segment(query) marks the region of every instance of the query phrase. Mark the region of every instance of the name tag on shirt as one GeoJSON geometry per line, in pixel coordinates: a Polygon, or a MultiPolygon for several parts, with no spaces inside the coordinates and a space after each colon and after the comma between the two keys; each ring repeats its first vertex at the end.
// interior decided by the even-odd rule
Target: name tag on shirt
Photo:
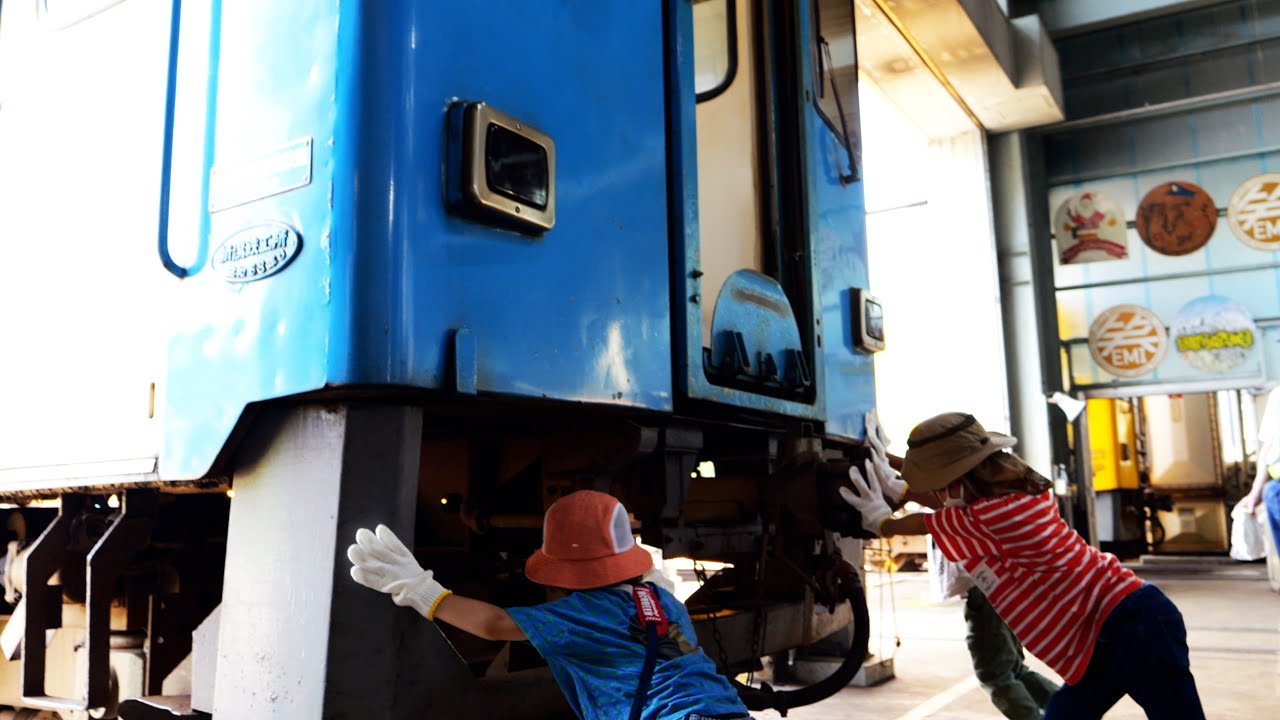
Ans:
{"type": "Polygon", "coordinates": [[[974,582],[984,595],[990,596],[991,594],[1000,583],[1000,579],[990,567],[983,563],[970,570],[970,574],[974,582]]]}

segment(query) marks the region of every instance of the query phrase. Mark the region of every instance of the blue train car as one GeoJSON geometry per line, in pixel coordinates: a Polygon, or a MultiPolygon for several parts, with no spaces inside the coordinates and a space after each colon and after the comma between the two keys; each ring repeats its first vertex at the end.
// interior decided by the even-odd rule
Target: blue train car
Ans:
{"type": "Polygon", "coordinates": [[[118,0],[0,4],[0,302],[6,347],[0,352],[0,497],[8,501],[10,551],[3,578],[9,607],[0,701],[16,709],[109,717],[555,716],[565,710],[552,681],[529,648],[494,646],[407,617],[350,582],[343,550],[357,527],[387,522],[452,586],[506,604],[540,600],[519,570],[540,539],[541,512],[560,495],[582,487],[612,491],[634,511],[641,539],[669,555],[733,563],[689,600],[708,650],[730,675],[754,669],[761,659],[852,628],[846,664],[828,681],[787,694],[743,686],[752,708],[818,701],[846,683],[864,658],[867,628],[860,584],[837,545],[859,525],[834,497],[837,481],[862,454],[863,415],[875,406],[871,353],[882,333],[867,283],[851,3],[832,0],[488,3],[118,0]]]}

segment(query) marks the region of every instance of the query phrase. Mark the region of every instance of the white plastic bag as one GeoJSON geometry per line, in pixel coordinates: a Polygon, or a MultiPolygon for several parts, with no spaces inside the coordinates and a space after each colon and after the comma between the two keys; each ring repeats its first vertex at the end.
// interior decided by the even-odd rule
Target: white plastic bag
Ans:
{"type": "Polygon", "coordinates": [[[927,554],[930,570],[931,601],[936,603],[944,601],[952,596],[963,597],[974,585],[973,580],[959,564],[948,560],[934,542],[931,535],[928,539],[927,554]]]}
{"type": "Polygon", "coordinates": [[[1230,556],[1234,559],[1242,561],[1252,561],[1264,558],[1266,554],[1265,528],[1260,515],[1266,511],[1263,504],[1259,503],[1251,514],[1238,506],[1232,510],[1232,521],[1230,556]]]}

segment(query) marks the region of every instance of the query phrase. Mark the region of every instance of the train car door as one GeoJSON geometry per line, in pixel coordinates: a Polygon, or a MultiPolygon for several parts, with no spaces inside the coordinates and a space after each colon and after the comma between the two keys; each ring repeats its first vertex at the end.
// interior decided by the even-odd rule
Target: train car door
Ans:
{"type": "Polygon", "coordinates": [[[848,2],[789,2],[753,3],[730,0],[703,0],[688,7],[676,2],[671,11],[668,88],[671,129],[673,266],[676,379],[685,399],[786,414],[803,419],[824,420],[831,404],[859,422],[835,428],[840,435],[860,436],[862,413],[873,404],[870,358],[856,351],[848,331],[850,287],[866,286],[862,196],[856,168],[856,71],[852,7],[848,2]],[[823,379],[830,367],[839,369],[835,388],[828,388],[823,379]]]}

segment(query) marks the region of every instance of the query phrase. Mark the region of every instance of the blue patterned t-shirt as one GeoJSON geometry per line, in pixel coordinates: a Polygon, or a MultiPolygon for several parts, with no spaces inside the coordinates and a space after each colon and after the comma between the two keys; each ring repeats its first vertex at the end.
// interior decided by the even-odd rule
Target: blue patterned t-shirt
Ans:
{"type": "MultiPolygon", "coordinates": [[[[645,632],[638,621],[630,587],[622,585],[608,588],[575,592],[564,598],[538,606],[510,608],[508,612],[547,663],[575,713],[584,720],[615,720],[628,717],[645,656],[645,632]]],[[[692,622],[684,606],[664,588],[657,589],[670,628],[659,644],[658,660],[642,716],[646,720],[682,720],[690,715],[747,717],[747,710],[728,681],[718,673],[713,662],[698,647],[692,622]]]]}

